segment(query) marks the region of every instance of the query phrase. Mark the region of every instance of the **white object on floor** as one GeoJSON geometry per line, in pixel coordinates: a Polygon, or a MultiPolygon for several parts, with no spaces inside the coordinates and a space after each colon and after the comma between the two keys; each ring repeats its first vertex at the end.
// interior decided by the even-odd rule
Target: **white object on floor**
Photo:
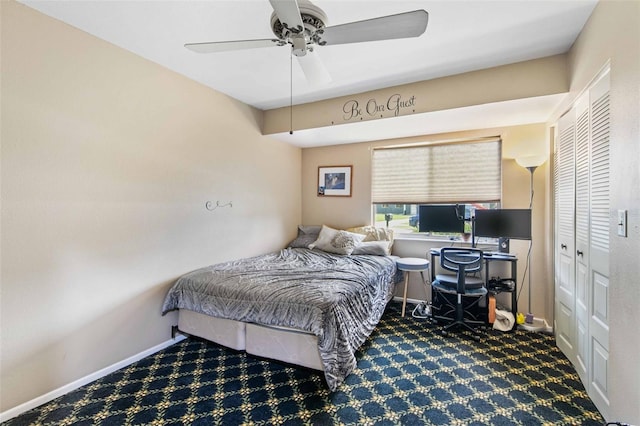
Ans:
{"type": "Polygon", "coordinates": [[[496,309],[495,312],[495,320],[493,324],[493,328],[500,331],[510,331],[515,323],[515,318],[513,313],[504,310],[496,309]]]}

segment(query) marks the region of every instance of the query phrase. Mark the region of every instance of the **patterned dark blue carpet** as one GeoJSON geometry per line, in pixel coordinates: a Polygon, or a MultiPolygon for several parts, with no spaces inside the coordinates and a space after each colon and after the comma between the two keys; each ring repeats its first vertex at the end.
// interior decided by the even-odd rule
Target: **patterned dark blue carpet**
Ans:
{"type": "Polygon", "coordinates": [[[410,316],[400,317],[400,304],[391,303],[377,328],[358,353],[358,368],[335,393],[328,392],[322,373],[256,358],[197,339],[188,339],[9,421],[5,425],[284,425],[344,425],[603,425],[604,420],[588,397],[573,367],[556,347],[552,336],[520,331],[505,334],[489,329],[480,343],[456,336],[441,337],[436,326],[410,316]]]}

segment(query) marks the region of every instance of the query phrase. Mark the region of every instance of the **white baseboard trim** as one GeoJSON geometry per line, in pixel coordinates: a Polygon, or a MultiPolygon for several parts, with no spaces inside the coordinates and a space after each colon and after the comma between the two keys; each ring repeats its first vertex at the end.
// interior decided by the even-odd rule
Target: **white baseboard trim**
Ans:
{"type": "MultiPolygon", "coordinates": [[[[418,304],[422,302],[424,302],[424,300],[413,299],[411,298],[407,298],[407,303],[418,304]]],[[[396,302],[398,302],[402,303],[403,301],[403,297],[399,296],[394,296],[393,300],[396,302]]]]}
{"type": "Polygon", "coordinates": [[[536,332],[540,332],[548,334],[553,334],[553,327],[547,322],[545,318],[534,317],[532,325],[526,323],[517,325],[519,326],[517,327],[523,330],[536,332]]]}
{"type": "Polygon", "coordinates": [[[0,422],[4,422],[67,393],[68,393],[120,369],[134,363],[167,347],[186,339],[185,335],[177,335],[174,339],[170,339],[155,346],[132,356],[124,360],[120,361],[68,384],[60,387],[43,395],[26,402],[8,410],[0,413],[0,422]]]}

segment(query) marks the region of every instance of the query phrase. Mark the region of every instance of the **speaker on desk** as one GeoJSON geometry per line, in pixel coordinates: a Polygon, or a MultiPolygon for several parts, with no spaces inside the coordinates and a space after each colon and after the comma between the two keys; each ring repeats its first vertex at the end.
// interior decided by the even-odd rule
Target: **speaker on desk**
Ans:
{"type": "Polygon", "coordinates": [[[500,237],[498,243],[498,251],[501,253],[509,253],[509,240],[508,238],[504,238],[500,237]]]}

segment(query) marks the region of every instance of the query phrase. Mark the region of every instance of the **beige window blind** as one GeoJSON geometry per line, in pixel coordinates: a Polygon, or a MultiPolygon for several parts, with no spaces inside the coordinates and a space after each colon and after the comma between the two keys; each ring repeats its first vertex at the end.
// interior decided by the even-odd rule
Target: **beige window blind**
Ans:
{"type": "Polygon", "coordinates": [[[403,204],[485,202],[499,201],[501,196],[501,141],[498,137],[488,139],[404,147],[377,148],[373,150],[372,169],[372,203],[403,204]]]}

